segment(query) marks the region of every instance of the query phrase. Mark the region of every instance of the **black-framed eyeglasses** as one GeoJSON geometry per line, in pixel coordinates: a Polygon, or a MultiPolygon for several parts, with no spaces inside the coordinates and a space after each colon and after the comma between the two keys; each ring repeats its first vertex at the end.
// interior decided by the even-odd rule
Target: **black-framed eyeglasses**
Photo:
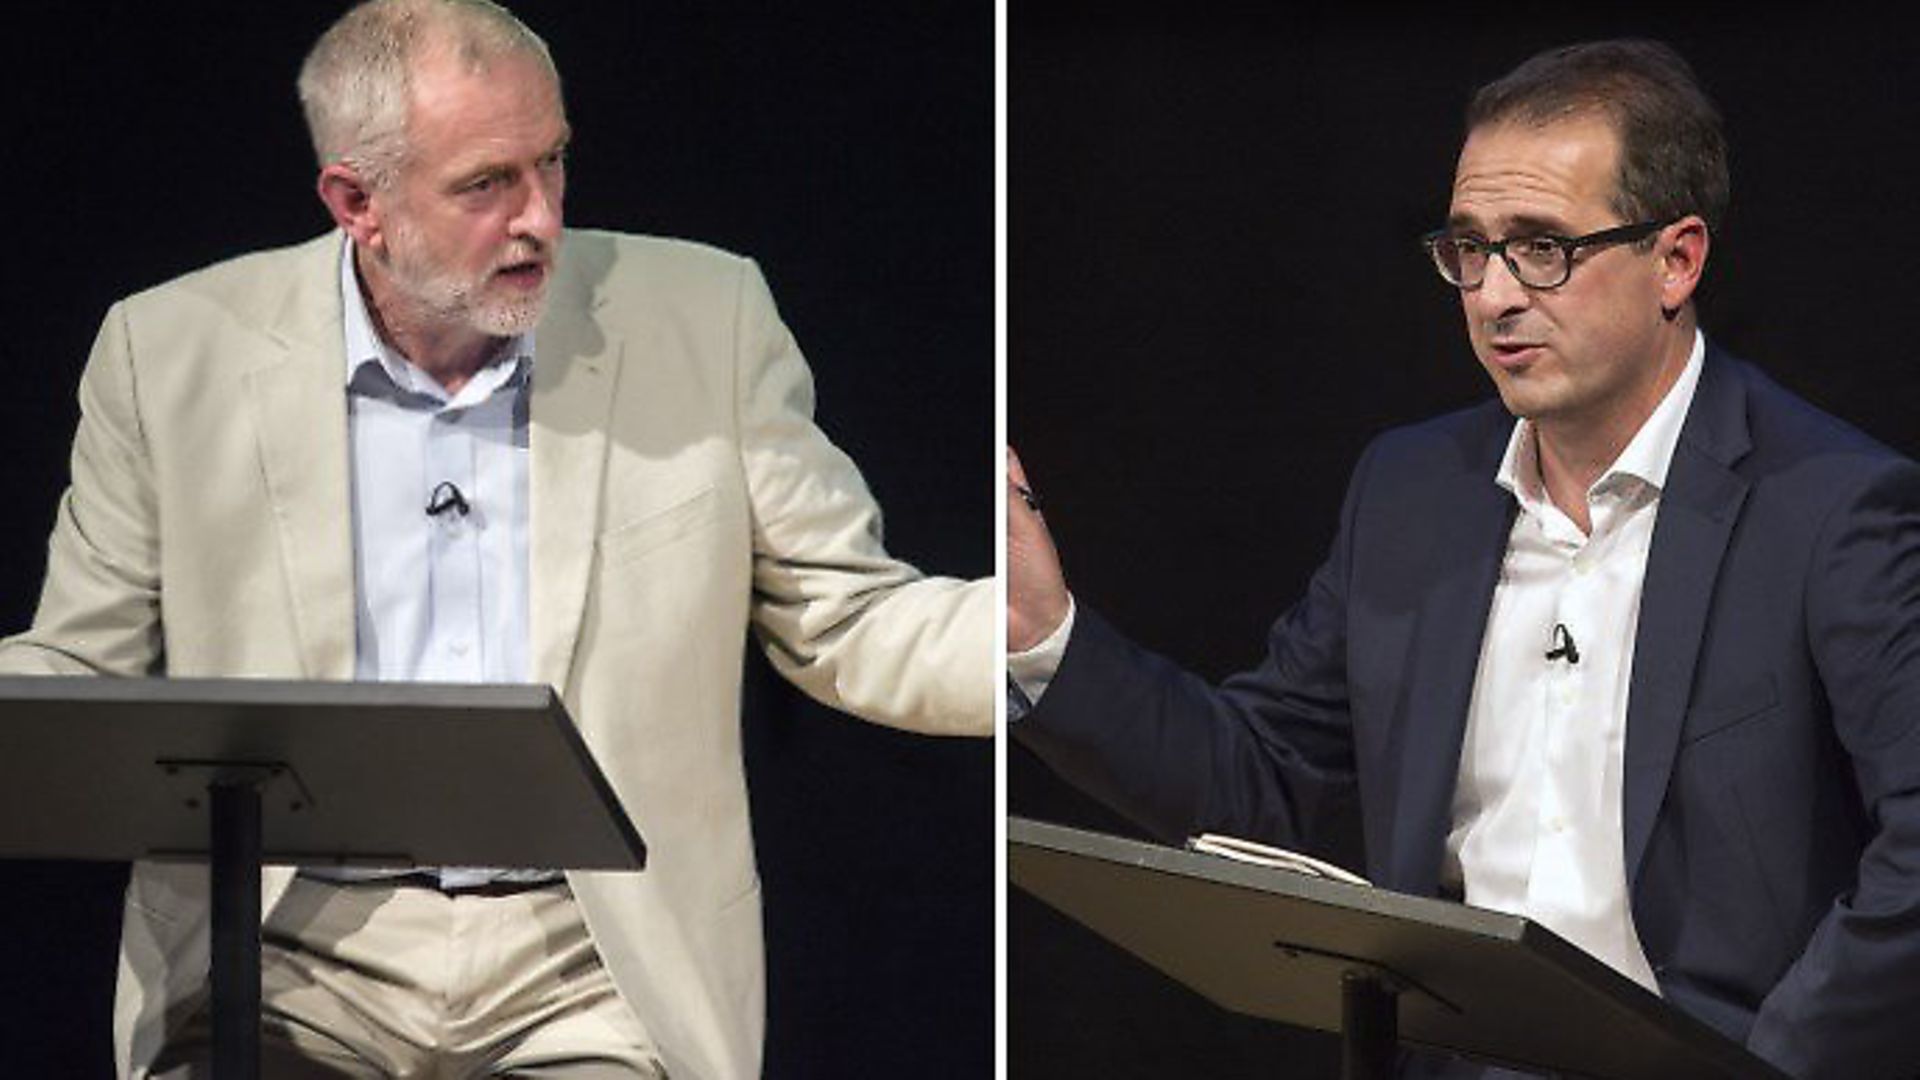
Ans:
{"type": "Polygon", "coordinates": [[[1442,229],[1426,235],[1422,241],[1441,277],[1456,288],[1477,289],[1484,281],[1490,256],[1499,255],[1518,282],[1531,289],[1554,289],[1570,280],[1577,250],[1637,242],[1679,219],[1627,224],[1571,238],[1548,234],[1513,236],[1497,241],[1442,229]]]}

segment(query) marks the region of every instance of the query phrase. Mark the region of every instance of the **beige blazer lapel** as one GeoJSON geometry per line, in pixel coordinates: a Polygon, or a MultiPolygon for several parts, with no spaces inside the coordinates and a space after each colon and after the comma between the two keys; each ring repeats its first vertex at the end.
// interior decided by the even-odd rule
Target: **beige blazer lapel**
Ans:
{"type": "MultiPolygon", "coordinates": [[[[301,271],[278,309],[264,321],[262,353],[243,379],[257,432],[268,499],[272,503],[306,678],[351,679],[353,672],[355,622],[348,436],[338,266],[340,237],[336,234],[308,245],[301,271]]],[[[538,327],[530,422],[531,653],[535,680],[564,687],[575,648],[590,579],[609,427],[622,348],[592,315],[601,300],[595,287],[606,271],[598,250],[561,260],[547,316],[538,327]]]]}
{"type": "Polygon", "coordinates": [[[593,314],[603,300],[596,287],[606,272],[596,245],[589,254],[584,236],[563,251],[546,315],[538,327],[530,413],[530,650],[533,680],[565,689],[580,631],[592,569],[595,539],[601,527],[601,498],[609,433],[623,346],[593,314]]]}
{"type": "Polygon", "coordinates": [[[303,678],[345,680],[353,677],[355,635],[354,584],[344,350],[338,277],[341,236],[335,233],[305,245],[299,271],[277,311],[267,313],[260,356],[242,378],[256,431],[267,497],[271,505],[299,643],[303,678]]]}

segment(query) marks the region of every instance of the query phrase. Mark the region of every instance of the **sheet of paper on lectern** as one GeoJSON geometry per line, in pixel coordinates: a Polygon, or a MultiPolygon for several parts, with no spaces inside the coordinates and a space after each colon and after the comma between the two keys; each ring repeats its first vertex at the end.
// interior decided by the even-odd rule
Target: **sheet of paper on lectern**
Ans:
{"type": "Polygon", "coordinates": [[[1371,885],[1366,879],[1334,864],[1300,853],[1236,837],[1211,833],[1204,833],[1188,839],[1186,846],[1191,851],[1216,855],[1242,862],[1282,869],[1356,885],[1371,885]]]}

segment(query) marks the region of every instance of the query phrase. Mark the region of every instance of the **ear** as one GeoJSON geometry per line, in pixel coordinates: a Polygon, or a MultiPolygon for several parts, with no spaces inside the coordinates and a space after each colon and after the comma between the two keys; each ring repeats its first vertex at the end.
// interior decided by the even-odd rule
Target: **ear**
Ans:
{"type": "Polygon", "coordinates": [[[1703,219],[1696,215],[1689,215],[1663,229],[1658,240],[1661,307],[1670,317],[1680,311],[1692,297],[1703,275],[1710,247],[1709,229],[1703,219]]]}
{"type": "Polygon", "coordinates": [[[383,240],[381,217],[370,185],[352,167],[336,162],[320,170],[316,185],[317,194],[337,226],[351,237],[360,248],[376,251],[380,250],[383,240]]]}

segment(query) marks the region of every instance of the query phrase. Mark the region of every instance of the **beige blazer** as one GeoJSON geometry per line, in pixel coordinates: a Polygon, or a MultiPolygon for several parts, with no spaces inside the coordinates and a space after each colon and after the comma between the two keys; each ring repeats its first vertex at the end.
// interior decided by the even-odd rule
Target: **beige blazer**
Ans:
{"type": "MultiPolygon", "coordinates": [[[[879,513],[853,464],[813,426],[810,373],[752,262],[693,244],[596,232],[568,233],[538,340],[531,405],[531,652],[535,680],[559,687],[587,742],[651,849],[645,873],[568,875],[604,962],[678,1078],[757,1077],[764,1024],[761,916],[740,744],[739,699],[744,630],[751,626],[778,670],[819,701],[878,722],[931,733],[990,734],[994,696],[992,583],[924,578],[883,552],[879,513]]],[[[109,311],[82,379],[71,478],[51,539],[48,578],[32,630],[0,644],[0,671],[350,679],[354,669],[354,578],[338,261],[340,234],[240,258],[128,298],[109,311]]],[[[127,893],[115,1021],[119,1072],[140,1077],[159,1047],[166,1009],[190,1008],[207,975],[208,932],[203,868],[137,864],[127,893]]],[[[293,871],[268,868],[262,906],[270,911],[293,871]]]]}

